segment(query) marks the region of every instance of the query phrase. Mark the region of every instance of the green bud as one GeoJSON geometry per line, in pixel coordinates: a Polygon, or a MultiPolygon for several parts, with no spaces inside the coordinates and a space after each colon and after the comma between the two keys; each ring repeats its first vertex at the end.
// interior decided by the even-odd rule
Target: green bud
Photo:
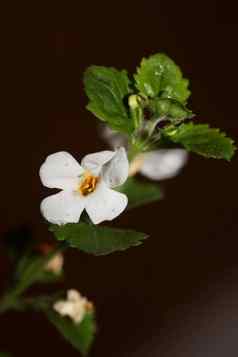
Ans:
{"type": "Polygon", "coordinates": [[[139,103],[141,103],[141,99],[138,95],[132,94],[134,95],[130,95],[129,98],[129,105],[132,110],[136,110],[139,106],[139,103]]]}
{"type": "Polygon", "coordinates": [[[133,94],[134,95],[130,95],[128,101],[129,106],[131,115],[133,120],[135,129],[136,129],[141,125],[143,118],[143,105],[141,97],[137,95],[133,94]]]}

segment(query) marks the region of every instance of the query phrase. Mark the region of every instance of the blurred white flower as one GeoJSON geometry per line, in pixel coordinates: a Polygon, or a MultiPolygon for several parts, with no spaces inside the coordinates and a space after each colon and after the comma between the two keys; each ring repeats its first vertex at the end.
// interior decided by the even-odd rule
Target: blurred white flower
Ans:
{"type": "Polygon", "coordinates": [[[63,266],[64,262],[64,258],[62,253],[58,253],[50,259],[47,263],[45,267],[45,271],[50,272],[56,275],[59,275],[62,271],[63,266]]]}
{"type": "Polygon", "coordinates": [[[68,290],[66,300],[57,301],[53,306],[54,310],[60,314],[62,316],[66,316],[70,317],[73,321],[74,322],[78,324],[82,321],[84,317],[86,312],[91,310],[93,309],[93,305],[87,299],[87,298],[81,296],[81,295],[77,290],[71,289],[73,290],[68,290]]]}
{"type": "MultiPolygon", "coordinates": [[[[161,180],[168,179],[174,177],[179,174],[182,168],[184,167],[188,160],[188,154],[185,150],[181,149],[160,149],[137,155],[131,162],[129,169],[129,176],[133,176],[138,173],[143,175],[150,179],[155,180],[161,180]]],[[[105,126],[102,129],[101,134],[104,139],[108,142],[111,147],[115,149],[120,144],[127,145],[126,140],[124,136],[116,132],[105,126]]]]}
{"type": "Polygon", "coordinates": [[[128,175],[129,165],[126,152],[124,148],[120,148],[115,151],[103,151],[85,156],[80,165],[68,152],[60,152],[50,155],[42,165],[40,169],[40,177],[44,186],[51,188],[57,188],[63,190],[44,199],[41,204],[41,211],[44,217],[50,222],[56,224],[77,223],[84,209],[85,209],[93,223],[96,224],[106,220],[111,220],[117,217],[126,207],[128,201],[126,195],[111,189],[121,185],[126,181],[128,175]]]}
{"type": "Polygon", "coordinates": [[[182,149],[162,149],[158,150],[152,151],[146,153],[140,154],[131,162],[129,170],[129,176],[133,176],[137,173],[140,173],[150,179],[155,180],[162,180],[171,178],[179,174],[179,173],[188,160],[188,155],[186,151],[182,149]]]}

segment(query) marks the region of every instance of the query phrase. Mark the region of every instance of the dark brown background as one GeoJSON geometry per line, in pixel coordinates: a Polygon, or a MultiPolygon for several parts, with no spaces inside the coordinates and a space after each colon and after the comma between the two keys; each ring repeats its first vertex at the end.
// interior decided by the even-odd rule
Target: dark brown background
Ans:
{"type": "MultiPolygon", "coordinates": [[[[4,113],[1,119],[1,233],[26,225],[38,239],[48,236],[47,228],[39,212],[39,201],[48,193],[39,184],[38,169],[47,154],[66,149],[79,158],[89,152],[105,149],[106,145],[97,137],[96,120],[85,109],[86,100],[82,86],[82,73],[89,64],[109,65],[134,71],[141,57],[160,51],[166,52],[181,66],[185,75],[191,79],[192,98],[189,104],[198,115],[197,119],[222,128],[234,138],[238,140],[237,111],[237,70],[238,58],[237,47],[238,25],[236,19],[237,12],[231,2],[193,2],[187,3],[167,1],[113,2],[100,2],[80,4],[75,8],[67,3],[42,9],[22,7],[11,9],[2,50],[5,100],[4,113]]],[[[237,211],[237,157],[229,164],[223,161],[207,160],[191,155],[190,161],[182,175],[164,185],[167,193],[166,200],[122,215],[114,224],[147,232],[151,235],[143,246],[106,257],[95,258],[75,251],[68,251],[66,259],[67,288],[76,287],[96,303],[99,329],[91,357],[127,357],[131,356],[170,357],[235,357],[238,353],[238,292],[237,211]]],[[[74,356],[78,355],[41,316],[34,313],[7,313],[0,321],[0,349],[12,352],[13,356],[74,356]]],[[[3,250],[1,256],[1,287],[7,278],[8,265],[3,250]]]]}

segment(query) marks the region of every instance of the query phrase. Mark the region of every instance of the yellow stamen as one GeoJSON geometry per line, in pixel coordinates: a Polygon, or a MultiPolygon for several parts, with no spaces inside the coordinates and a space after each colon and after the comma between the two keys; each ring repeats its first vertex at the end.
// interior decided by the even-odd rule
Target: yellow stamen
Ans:
{"type": "Polygon", "coordinates": [[[90,172],[89,174],[88,172],[84,174],[84,177],[79,186],[77,190],[79,192],[84,196],[86,196],[94,191],[100,178],[96,176],[93,176],[90,172]]]}

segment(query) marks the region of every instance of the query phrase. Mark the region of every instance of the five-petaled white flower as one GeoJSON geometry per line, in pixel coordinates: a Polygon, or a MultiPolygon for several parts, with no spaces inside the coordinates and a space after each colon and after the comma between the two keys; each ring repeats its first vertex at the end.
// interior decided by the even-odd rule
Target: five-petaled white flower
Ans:
{"type": "Polygon", "coordinates": [[[44,199],[41,204],[41,211],[44,217],[50,222],[56,224],[77,223],[84,209],[85,209],[94,224],[98,224],[106,220],[111,220],[117,217],[126,208],[128,200],[127,196],[112,189],[123,184],[127,180],[129,167],[126,150],[122,147],[115,151],[104,151],[87,155],[82,160],[81,165],[67,152],[60,152],[50,155],[42,165],[40,169],[40,177],[43,185],[49,188],[55,188],[63,190],[44,199]]]}
{"type": "MultiPolygon", "coordinates": [[[[186,164],[188,159],[188,155],[186,151],[182,149],[159,149],[139,154],[131,161],[129,169],[129,176],[133,176],[138,173],[143,175],[150,179],[159,181],[162,180],[172,178],[179,174],[184,165],[186,164]]],[[[110,128],[106,126],[102,128],[101,134],[103,138],[107,141],[112,148],[115,148],[121,145],[125,146],[128,144],[126,138],[122,135],[110,129],[110,128]]]]}
{"type": "Polygon", "coordinates": [[[67,299],[65,300],[57,301],[53,306],[54,310],[57,312],[62,316],[66,316],[70,317],[73,321],[74,322],[78,324],[82,321],[84,317],[86,312],[91,311],[92,311],[93,307],[92,303],[87,300],[87,298],[81,296],[81,294],[76,290],[72,289],[67,291],[67,299]]]}

